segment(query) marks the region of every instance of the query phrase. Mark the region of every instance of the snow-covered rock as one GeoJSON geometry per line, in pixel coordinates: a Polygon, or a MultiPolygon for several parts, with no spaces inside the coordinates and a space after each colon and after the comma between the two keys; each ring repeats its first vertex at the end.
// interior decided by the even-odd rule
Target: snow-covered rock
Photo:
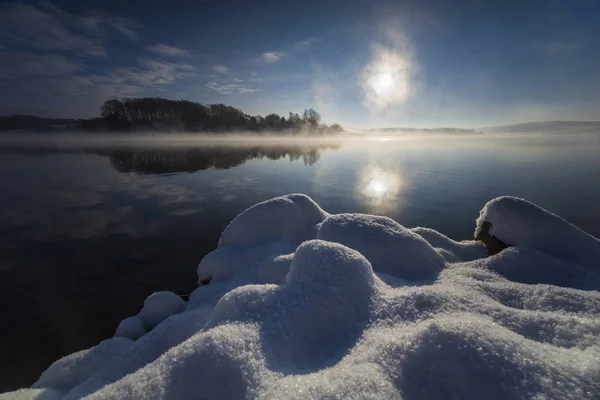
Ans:
{"type": "Polygon", "coordinates": [[[492,226],[489,233],[503,242],[515,246],[524,246],[532,248],[567,262],[581,265],[585,267],[600,271],[600,240],[590,235],[556,215],[542,208],[523,199],[507,196],[503,196],[488,202],[480,212],[480,215],[476,222],[475,237],[479,233],[484,222],[489,222],[492,226]]]}
{"type": "Polygon", "coordinates": [[[211,282],[194,290],[187,304],[171,293],[156,294],[147,299],[139,315],[122,321],[116,336],[91,349],[62,358],[45,371],[33,388],[5,394],[0,398],[39,399],[137,399],[154,398],[177,399],[303,398],[507,399],[599,399],[600,392],[600,281],[598,241],[560,218],[524,200],[504,197],[489,202],[482,211],[476,227],[486,221],[492,224],[492,234],[512,246],[489,258],[481,242],[456,242],[426,227],[408,229],[387,218],[356,214],[329,215],[305,195],[289,195],[262,203],[237,216],[222,234],[219,248],[204,258],[198,267],[199,282],[211,282]]]}

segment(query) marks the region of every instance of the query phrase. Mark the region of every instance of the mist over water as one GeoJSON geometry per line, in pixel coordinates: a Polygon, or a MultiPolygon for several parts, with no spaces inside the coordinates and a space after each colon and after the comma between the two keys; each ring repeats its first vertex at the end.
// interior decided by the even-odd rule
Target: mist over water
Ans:
{"type": "Polygon", "coordinates": [[[114,133],[92,133],[81,132],[69,133],[43,133],[11,134],[7,133],[0,135],[0,146],[39,147],[73,148],[89,146],[94,147],[126,146],[145,147],[167,147],[196,145],[200,146],[219,145],[235,145],[239,146],[256,144],[267,145],[302,143],[342,142],[356,139],[356,135],[340,135],[309,137],[301,135],[295,136],[259,135],[252,133],[237,132],[228,134],[220,132],[216,135],[208,133],[204,134],[192,133],[159,133],[148,131],[150,132],[138,132],[126,134],[114,133]]]}

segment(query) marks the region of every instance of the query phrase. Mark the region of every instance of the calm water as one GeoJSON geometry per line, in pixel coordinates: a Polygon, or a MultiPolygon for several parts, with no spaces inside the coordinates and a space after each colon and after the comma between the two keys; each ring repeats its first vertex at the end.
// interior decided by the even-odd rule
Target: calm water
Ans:
{"type": "Polygon", "coordinates": [[[476,135],[460,137],[289,143],[211,145],[112,146],[104,145],[0,146],[0,364],[0,391],[31,384],[51,362],[63,355],[90,346],[112,335],[120,319],[138,312],[145,297],[156,290],[171,290],[185,295],[195,287],[195,269],[201,258],[215,247],[221,231],[235,215],[257,202],[292,192],[307,193],[328,212],[366,212],[389,216],[406,226],[428,226],[456,239],[470,239],[480,208],[491,198],[505,194],[524,197],[554,212],[596,236],[600,236],[600,135],[491,137],[476,135]]]}

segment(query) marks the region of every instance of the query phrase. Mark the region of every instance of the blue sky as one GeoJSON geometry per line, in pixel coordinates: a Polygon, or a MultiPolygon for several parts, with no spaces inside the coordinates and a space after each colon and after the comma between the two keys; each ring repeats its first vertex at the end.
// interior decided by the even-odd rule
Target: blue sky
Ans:
{"type": "Polygon", "coordinates": [[[96,115],[105,99],[127,96],[154,96],[233,105],[251,114],[299,112],[310,106],[318,110],[327,122],[338,122],[348,127],[421,126],[477,127],[496,124],[546,120],[600,120],[600,3],[596,0],[548,1],[319,1],[229,1],[105,1],[0,2],[0,114],[23,113],[62,117],[88,117],[96,115]]]}

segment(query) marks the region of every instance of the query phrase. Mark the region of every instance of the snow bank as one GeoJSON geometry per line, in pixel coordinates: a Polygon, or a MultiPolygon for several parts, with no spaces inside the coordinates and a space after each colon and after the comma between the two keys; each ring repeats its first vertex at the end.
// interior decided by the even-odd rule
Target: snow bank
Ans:
{"type": "Polygon", "coordinates": [[[30,389],[4,394],[0,398],[125,399],[163,398],[176,399],[199,398],[237,399],[242,398],[384,398],[473,399],[534,398],[595,399],[600,395],[600,288],[597,240],[558,217],[524,200],[503,197],[486,204],[477,223],[478,230],[485,220],[493,225],[493,235],[513,246],[489,258],[480,242],[456,242],[426,227],[408,229],[387,218],[356,214],[329,215],[305,195],[289,195],[256,205],[235,218],[222,235],[218,249],[205,257],[198,267],[199,285],[187,303],[164,291],[147,299],[140,314],[122,321],[114,337],[89,350],[70,355],[54,363],[30,389]]]}

